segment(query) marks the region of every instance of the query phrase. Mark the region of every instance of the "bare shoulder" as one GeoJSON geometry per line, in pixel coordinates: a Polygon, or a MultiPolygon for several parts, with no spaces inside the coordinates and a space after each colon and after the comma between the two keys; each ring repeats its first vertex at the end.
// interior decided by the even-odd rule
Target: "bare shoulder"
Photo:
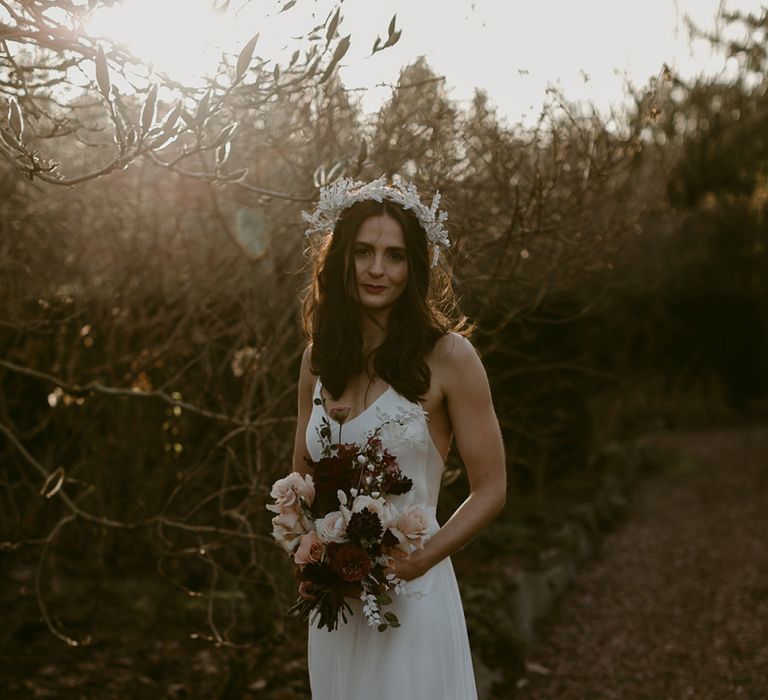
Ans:
{"type": "Polygon", "coordinates": [[[452,375],[466,371],[469,366],[477,366],[481,364],[477,350],[468,338],[458,333],[451,332],[438,339],[430,357],[432,368],[441,374],[452,375]]]}
{"type": "Polygon", "coordinates": [[[312,386],[314,382],[315,376],[312,370],[311,359],[312,344],[310,342],[303,351],[301,362],[299,380],[300,389],[306,389],[312,386]]]}

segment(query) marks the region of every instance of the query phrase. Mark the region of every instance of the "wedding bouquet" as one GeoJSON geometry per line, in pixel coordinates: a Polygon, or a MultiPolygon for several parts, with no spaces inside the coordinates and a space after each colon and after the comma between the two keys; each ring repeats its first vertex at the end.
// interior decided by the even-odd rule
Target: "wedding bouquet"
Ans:
{"type": "Polygon", "coordinates": [[[331,422],[324,416],[318,429],[322,450],[321,459],[308,461],[313,474],[304,476],[294,472],[274,483],[270,495],[275,501],[266,508],[277,514],[272,521],[274,538],[293,559],[299,584],[297,601],[289,610],[302,620],[319,618],[319,627],[331,631],[338,626],[339,616],[345,623],[352,610],[346,599],[355,598],[363,601],[363,611],[370,625],[382,631],[400,624],[394,612],[383,612],[382,607],[393,602],[386,591],[407,592],[403,581],[392,574],[385,575],[385,568],[392,557],[403,557],[423,545],[429,529],[429,517],[422,506],[412,504],[400,510],[385,496],[405,494],[413,487],[412,481],[403,475],[394,456],[383,447],[381,433],[390,423],[402,420],[389,418],[368,434],[362,444],[341,442],[341,431],[350,409],[331,409],[330,414],[339,425],[338,442],[332,442],[331,422]]]}

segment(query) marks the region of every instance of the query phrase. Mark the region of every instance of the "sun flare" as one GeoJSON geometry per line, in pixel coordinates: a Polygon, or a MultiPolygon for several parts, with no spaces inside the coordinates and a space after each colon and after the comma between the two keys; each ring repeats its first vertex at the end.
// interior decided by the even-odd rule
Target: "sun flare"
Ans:
{"type": "Polygon", "coordinates": [[[132,54],[144,61],[150,69],[166,73],[171,79],[188,84],[196,84],[215,72],[222,51],[236,51],[234,36],[236,20],[230,15],[217,12],[209,0],[124,0],[111,7],[104,7],[94,12],[87,25],[88,32],[95,38],[103,37],[126,46],[132,54]]]}

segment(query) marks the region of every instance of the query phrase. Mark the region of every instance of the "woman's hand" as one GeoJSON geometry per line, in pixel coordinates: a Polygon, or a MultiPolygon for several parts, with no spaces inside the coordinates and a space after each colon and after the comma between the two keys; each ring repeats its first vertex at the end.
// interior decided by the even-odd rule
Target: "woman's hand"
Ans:
{"type": "Polygon", "coordinates": [[[390,556],[390,564],[384,570],[385,576],[393,574],[398,578],[408,582],[425,574],[429,568],[425,563],[421,555],[421,550],[417,550],[409,554],[400,553],[395,556],[390,556]]]}

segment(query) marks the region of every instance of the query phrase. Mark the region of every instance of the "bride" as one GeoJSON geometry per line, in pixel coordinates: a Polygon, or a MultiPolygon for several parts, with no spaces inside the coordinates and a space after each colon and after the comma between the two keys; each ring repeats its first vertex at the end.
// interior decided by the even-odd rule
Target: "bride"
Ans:
{"type": "Polygon", "coordinates": [[[310,622],[308,658],[313,700],[469,700],[477,697],[464,614],[450,556],[465,545],[502,510],[505,500],[506,476],[503,446],[484,367],[465,333],[466,319],[457,318],[449,280],[437,263],[440,248],[449,246],[437,195],[429,208],[421,202],[414,186],[381,178],[365,184],[343,179],[322,190],[318,209],[304,216],[311,226],[307,232],[324,234],[314,251],[314,273],[305,295],[303,319],[309,343],[303,355],[298,388],[298,418],[292,469],[303,475],[309,473],[308,460],[320,458],[318,428],[322,421],[344,429],[345,442],[359,442],[389,416],[411,415],[408,435],[385,445],[414,485],[408,493],[393,497],[399,509],[418,504],[429,514],[430,524],[421,549],[389,561],[389,572],[405,582],[411,593],[395,593],[392,607],[401,625],[381,633],[367,623],[360,601],[350,600],[353,616],[330,632],[310,622]],[[444,463],[453,439],[467,471],[471,491],[464,502],[441,527],[434,518],[444,463]]]}

